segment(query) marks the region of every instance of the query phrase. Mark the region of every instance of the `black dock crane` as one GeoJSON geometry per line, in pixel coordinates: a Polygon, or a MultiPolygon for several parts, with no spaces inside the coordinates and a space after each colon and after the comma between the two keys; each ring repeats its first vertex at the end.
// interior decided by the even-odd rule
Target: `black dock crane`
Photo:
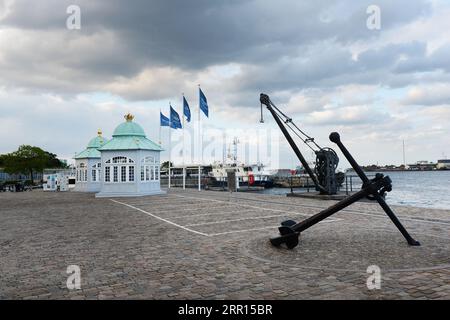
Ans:
{"type": "MultiPolygon", "coordinates": [[[[300,233],[313,226],[321,221],[354,203],[364,198],[368,198],[372,200],[376,200],[388,216],[404,237],[409,245],[414,246],[420,246],[420,242],[414,239],[408,232],[401,223],[384,199],[386,193],[392,191],[392,182],[390,178],[380,173],[376,174],[375,178],[369,179],[341,141],[340,136],[337,132],[332,132],[329,137],[330,141],[336,144],[349,162],[363,183],[361,190],[349,196],[316,214],[298,223],[292,220],[283,221],[278,229],[279,235],[270,239],[271,244],[277,247],[284,243],[290,250],[298,245],[300,233]]],[[[323,187],[315,177],[300,151],[285,127],[284,123],[307,144],[311,142],[316,145],[319,149],[316,153],[319,162],[320,152],[331,152],[325,157],[334,157],[333,154],[336,155],[336,159],[332,159],[329,163],[337,165],[338,161],[337,156],[334,150],[321,148],[315,143],[313,138],[311,138],[304,133],[283,113],[271,102],[267,94],[261,94],[260,97],[261,106],[266,105],[291,146],[318,188],[323,193],[328,193],[330,191],[323,187]],[[305,138],[301,138],[298,132],[300,132],[305,138]],[[290,126],[292,124],[298,133],[290,126]]],[[[326,173],[328,173],[332,166],[328,166],[326,173]]],[[[263,122],[262,115],[262,107],[261,110],[261,122],[263,122]]]]}
{"type": "Polygon", "coordinates": [[[334,150],[330,148],[324,148],[317,144],[314,139],[305,133],[293,122],[291,118],[286,115],[277,107],[273,104],[268,95],[261,93],[260,97],[261,107],[261,118],[260,122],[264,122],[263,118],[262,105],[265,105],[272,115],[293,150],[308,174],[311,178],[316,188],[321,194],[332,195],[337,193],[338,185],[336,175],[336,170],[339,162],[339,158],[334,150]],[[312,170],[288,131],[287,127],[304,143],[316,154],[316,165],[314,171],[312,170]]]}

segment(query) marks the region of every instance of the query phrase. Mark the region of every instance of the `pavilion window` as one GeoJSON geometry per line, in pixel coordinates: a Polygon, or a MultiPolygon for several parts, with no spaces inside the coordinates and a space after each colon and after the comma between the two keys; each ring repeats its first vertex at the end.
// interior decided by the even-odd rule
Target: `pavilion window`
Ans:
{"type": "Polygon", "coordinates": [[[78,176],[78,181],[83,182],[87,181],[86,180],[85,176],[88,174],[86,174],[87,168],[86,170],[83,168],[87,167],[85,165],[85,163],[80,163],[78,167],[78,168],[82,168],[77,171],[79,171],[78,176]]]}
{"type": "Polygon", "coordinates": [[[155,166],[155,180],[157,180],[158,182],[159,178],[159,166],[155,166]]]}
{"type": "Polygon", "coordinates": [[[155,166],[150,166],[151,175],[151,179],[152,181],[155,180],[154,167],[155,166]]]}
{"type": "Polygon", "coordinates": [[[128,177],[130,182],[134,182],[134,166],[129,166],[129,175],[128,177]]]}
{"type": "Polygon", "coordinates": [[[112,163],[127,163],[128,159],[128,158],[123,156],[119,156],[117,157],[113,157],[112,159],[112,163]]]}
{"type": "Polygon", "coordinates": [[[100,162],[92,166],[92,182],[97,182],[101,181],[101,164],[100,162]]]}
{"type": "Polygon", "coordinates": [[[147,156],[141,160],[141,181],[154,181],[159,180],[159,165],[155,167],[155,164],[158,164],[154,156],[147,156]]]}
{"type": "Polygon", "coordinates": [[[110,182],[110,167],[105,167],[105,182],[110,182]]]}
{"type": "Polygon", "coordinates": [[[126,182],[126,168],[128,167],[124,166],[121,166],[121,182],[126,182]]]}
{"type": "Polygon", "coordinates": [[[148,156],[143,160],[145,163],[149,163],[153,164],[155,161],[153,156],[148,156]]]}
{"type": "Polygon", "coordinates": [[[145,180],[148,181],[150,180],[149,167],[150,166],[145,166],[145,172],[146,170],[145,176],[145,180]]]}
{"type": "Polygon", "coordinates": [[[115,166],[113,168],[113,182],[118,182],[118,168],[119,167],[115,166]]]}
{"type": "MultiPolygon", "coordinates": [[[[110,182],[119,182],[123,183],[131,181],[135,181],[135,169],[134,165],[129,165],[135,163],[134,160],[124,156],[119,156],[111,158],[105,161],[105,181],[110,182]],[[112,179],[110,178],[106,181],[106,172],[107,170],[110,176],[112,167],[112,179]],[[112,164],[121,164],[119,165],[110,165],[112,164]]],[[[101,167],[101,163],[97,164],[97,168],[101,167]]],[[[141,171],[141,180],[143,180],[143,174],[141,171]]],[[[100,169],[98,171],[98,175],[100,175],[100,169]]]]}

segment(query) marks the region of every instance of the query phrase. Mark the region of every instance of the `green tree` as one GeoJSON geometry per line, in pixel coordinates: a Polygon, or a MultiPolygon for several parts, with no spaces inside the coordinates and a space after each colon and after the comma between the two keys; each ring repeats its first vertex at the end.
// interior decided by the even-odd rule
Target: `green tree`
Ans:
{"type": "Polygon", "coordinates": [[[59,160],[56,155],[45,151],[38,147],[27,145],[23,145],[18,148],[18,150],[11,153],[5,154],[0,157],[0,162],[6,173],[13,174],[21,173],[24,174],[29,174],[32,181],[33,174],[34,172],[41,171],[45,168],[62,168],[66,167],[65,163],[59,160]]]}
{"type": "MultiPolygon", "coordinates": [[[[161,169],[168,169],[169,167],[169,161],[166,161],[161,164],[161,169]]],[[[172,168],[173,166],[173,162],[170,162],[171,166],[172,168]]]]}

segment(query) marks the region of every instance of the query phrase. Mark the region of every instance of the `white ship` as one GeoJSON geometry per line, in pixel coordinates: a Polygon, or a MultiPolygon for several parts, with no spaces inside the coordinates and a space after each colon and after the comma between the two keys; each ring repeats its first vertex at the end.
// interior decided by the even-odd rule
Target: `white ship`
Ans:
{"type": "Polygon", "coordinates": [[[226,181],[227,179],[228,172],[234,171],[238,180],[240,186],[257,186],[272,187],[272,183],[269,178],[272,173],[265,170],[265,165],[260,163],[251,165],[247,165],[239,162],[237,158],[237,145],[239,142],[236,137],[233,141],[233,153],[228,151],[227,162],[225,159],[222,163],[216,162],[212,164],[212,170],[208,173],[209,177],[214,178],[218,183],[226,181]]]}
{"type": "Polygon", "coordinates": [[[271,173],[264,170],[264,165],[260,164],[251,165],[239,164],[229,164],[215,163],[212,165],[212,169],[209,173],[209,177],[213,178],[219,182],[223,182],[227,180],[227,176],[229,171],[234,171],[239,182],[239,186],[263,186],[266,188],[272,187],[272,183],[270,177],[271,173]]]}

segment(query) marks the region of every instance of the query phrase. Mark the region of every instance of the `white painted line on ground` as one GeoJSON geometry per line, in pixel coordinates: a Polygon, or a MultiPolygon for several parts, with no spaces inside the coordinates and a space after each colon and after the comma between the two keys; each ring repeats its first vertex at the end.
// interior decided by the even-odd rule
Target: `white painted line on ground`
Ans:
{"type": "MultiPolygon", "coordinates": [[[[377,212],[362,212],[357,210],[347,209],[342,209],[341,213],[353,214],[385,219],[387,216],[383,211],[377,212]]],[[[418,219],[413,217],[400,215],[398,217],[400,221],[405,220],[415,221],[415,222],[432,224],[443,225],[449,226],[448,221],[434,221],[426,219],[427,218],[422,219],[418,219]]],[[[189,197],[178,195],[173,196],[183,197],[208,201],[213,201],[226,203],[230,203],[230,201],[226,201],[206,198],[194,197],[189,197]]],[[[231,198],[230,199],[236,200],[255,201],[259,201],[259,199],[252,199],[239,197],[231,198]]],[[[308,205],[304,208],[312,209],[316,208],[322,210],[326,209],[326,207],[308,205]]],[[[298,204],[286,204],[275,202],[268,201],[270,203],[277,204],[287,206],[295,206],[298,204]]],[[[283,210],[271,209],[259,208],[263,210],[268,210],[284,212],[283,210]]],[[[235,204],[242,206],[250,206],[243,204],[235,204]]]]}
{"type": "MultiPolygon", "coordinates": [[[[230,214],[236,214],[240,212],[233,211],[229,212],[225,211],[223,212],[208,213],[200,214],[196,214],[179,216],[170,217],[174,219],[181,218],[199,217],[201,216],[212,216],[230,214]]],[[[219,207],[216,209],[223,209],[223,207],[219,207]]]]}
{"type": "Polygon", "coordinates": [[[204,236],[210,236],[209,234],[203,233],[186,227],[175,223],[155,215],[144,210],[125,203],[113,199],[109,199],[114,202],[128,207],[144,213],[150,216],[167,223],[187,231],[204,236]]]}
{"type": "MultiPolygon", "coordinates": [[[[251,231],[263,230],[268,229],[272,229],[272,228],[276,229],[281,225],[275,225],[277,226],[272,226],[256,228],[241,230],[230,231],[224,232],[219,233],[209,234],[209,236],[216,236],[230,234],[237,233],[241,233],[251,231]]],[[[328,222],[326,223],[333,222],[336,220],[331,220],[325,221],[325,220],[320,223],[328,222]]]]}
{"type": "MultiPolygon", "coordinates": [[[[171,219],[180,218],[185,218],[201,216],[215,215],[230,214],[236,213],[238,212],[229,211],[201,214],[189,214],[189,212],[194,211],[199,211],[199,207],[194,207],[195,202],[190,204],[185,204],[177,206],[173,206],[169,208],[163,207],[157,207],[166,217],[171,219]],[[170,214],[184,214],[185,215],[177,215],[173,216],[170,214]]],[[[222,205],[217,204],[217,206],[213,206],[209,205],[208,208],[210,210],[224,210],[222,209],[238,210],[238,208],[234,208],[222,205]]],[[[142,204],[138,205],[134,203],[129,204],[140,208],[144,208],[149,206],[151,204],[145,204],[147,205],[142,204]]]]}
{"type": "MultiPolygon", "coordinates": [[[[248,217],[236,219],[221,220],[217,221],[201,223],[191,224],[187,224],[186,227],[198,226],[207,225],[218,224],[230,222],[235,222],[239,221],[252,220],[263,219],[270,218],[283,217],[287,217],[287,215],[270,215],[268,216],[248,217]]],[[[303,214],[291,214],[290,216],[307,215],[303,214]]]]}
{"type": "Polygon", "coordinates": [[[263,230],[268,229],[275,229],[279,227],[279,225],[275,225],[277,226],[272,226],[249,229],[241,230],[230,231],[218,233],[210,234],[210,236],[216,236],[229,234],[238,233],[246,232],[251,231],[263,230]]]}
{"type": "Polygon", "coordinates": [[[229,204],[234,204],[237,206],[247,207],[256,209],[270,211],[286,213],[291,215],[295,215],[296,214],[301,215],[301,213],[295,212],[288,212],[284,210],[275,209],[260,207],[250,205],[235,203],[233,203],[229,201],[224,201],[220,200],[212,199],[197,197],[192,197],[177,195],[173,195],[175,196],[184,198],[188,198],[202,200],[210,202],[210,201],[229,204]]]}
{"type": "Polygon", "coordinates": [[[162,206],[166,208],[174,208],[180,206],[185,206],[192,205],[196,204],[194,202],[190,202],[182,201],[182,199],[174,199],[176,198],[169,199],[168,200],[167,197],[165,202],[157,202],[151,201],[143,202],[145,201],[134,202],[130,202],[131,205],[140,206],[156,205],[161,206],[161,204],[163,204],[162,206]],[[167,203],[169,200],[171,204],[167,205],[167,203]]]}

